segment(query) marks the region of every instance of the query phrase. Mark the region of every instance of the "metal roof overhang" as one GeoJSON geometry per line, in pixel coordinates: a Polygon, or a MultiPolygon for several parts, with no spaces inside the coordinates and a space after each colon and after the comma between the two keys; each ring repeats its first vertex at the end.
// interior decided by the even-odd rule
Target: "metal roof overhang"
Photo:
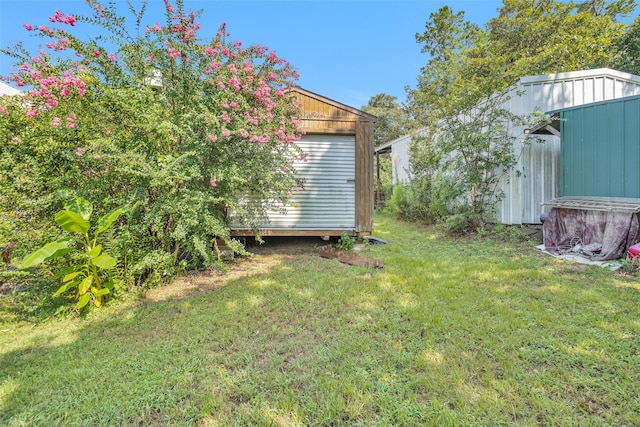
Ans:
{"type": "Polygon", "coordinates": [[[549,135],[560,136],[560,120],[559,113],[554,113],[546,120],[542,121],[530,128],[525,129],[525,134],[545,135],[549,135]]]}

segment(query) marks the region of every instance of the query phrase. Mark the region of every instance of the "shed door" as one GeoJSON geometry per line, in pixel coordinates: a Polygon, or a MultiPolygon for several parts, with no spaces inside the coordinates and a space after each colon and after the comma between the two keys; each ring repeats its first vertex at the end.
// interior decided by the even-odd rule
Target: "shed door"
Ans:
{"type": "Polygon", "coordinates": [[[355,230],[355,136],[327,135],[305,135],[298,143],[302,150],[308,154],[307,162],[297,161],[295,165],[299,178],[304,180],[305,191],[296,191],[291,199],[298,206],[288,206],[286,214],[273,212],[269,213],[270,223],[264,227],[270,229],[308,229],[355,230]]]}

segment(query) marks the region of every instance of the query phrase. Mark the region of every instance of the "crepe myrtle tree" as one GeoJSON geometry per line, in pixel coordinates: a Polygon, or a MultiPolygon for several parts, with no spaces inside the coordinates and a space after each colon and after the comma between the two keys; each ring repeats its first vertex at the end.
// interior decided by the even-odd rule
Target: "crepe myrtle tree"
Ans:
{"type": "Polygon", "coordinates": [[[0,100],[0,181],[5,193],[0,199],[0,209],[16,229],[25,230],[37,220],[43,230],[64,201],[57,194],[87,198],[103,213],[120,206],[127,206],[121,239],[114,237],[112,244],[127,261],[122,268],[148,275],[155,258],[194,267],[217,263],[212,239],[222,239],[239,252],[243,248],[229,236],[228,212],[233,211],[238,219],[254,226],[263,219],[267,208],[284,208],[292,192],[305,189],[297,179],[293,162],[304,155],[296,144],[302,135],[299,103],[285,91],[299,78],[295,68],[268,48],[260,45],[246,47],[239,41],[231,40],[224,22],[211,40],[201,37],[200,13],[187,10],[182,0],[160,3],[143,1],[137,10],[130,2],[127,15],[120,15],[114,1],[105,5],[97,0],[86,0],[91,14],[83,16],[65,11],[55,11],[44,26],[25,22],[24,31],[44,40],[36,53],[29,52],[19,43],[0,50],[15,60],[14,72],[2,78],[25,90],[23,97],[0,100]],[[158,5],[164,8],[165,22],[144,22],[147,8],[158,5]],[[80,27],[91,28],[92,36],[88,41],[76,35],[80,27]]]}

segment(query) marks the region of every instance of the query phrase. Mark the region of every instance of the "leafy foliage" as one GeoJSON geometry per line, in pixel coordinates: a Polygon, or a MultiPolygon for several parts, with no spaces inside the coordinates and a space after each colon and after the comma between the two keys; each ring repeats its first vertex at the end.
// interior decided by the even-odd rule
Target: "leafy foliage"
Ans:
{"type": "Polygon", "coordinates": [[[336,248],[347,251],[351,251],[354,249],[356,241],[357,240],[355,236],[352,236],[345,232],[341,234],[341,235],[337,242],[334,245],[336,248]]]}
{"type": "Polygon", "coordinates": [[[614,67],[617,69],[631,73],[636,75],[640,74],[640,17],[636,17],[636,18],[625,33],[617,42],[617,46],[619,53],[615,60],[614,67]]]}
{"type": "Polygon", "coordinates": [[[625,0],[603,1],[598,0],[576,3],[551,0],[504,0],[498,16],[488,21],[485,30],[465,20],[463,12],[454,12],[448,5],[431,14],[423,32],[416,34],[416,40],[430,57],[418,78],[417,88],[408,91],[408,103],[417,131],[412,152],[412,174],[419,179],[432,181],[429,186],[419,185],[430,194],[411,199],[429,201],[436,193],[452,217],[450,221],[454,229],[473,229],[492,219],[497,202],[502,198],[501,184],[514,167],[523,147],[534,141],[513,130],[541,120],[538,114],[528,117],[512,115],[507,106],[510,96],[515,96],[509,87],[519,78],[525,75],[551,73],[612,65],[617,56],[616,43],[626,26],[617,20],[632,11],[636,3],[625,0]]]}
{"type": "Polygon", "coordinates": [[[292,162],[302,154],[295,142],[302,134],[298,103],[285,91],[299,77],[290,64],[263,45],[243,47],[241,41],[232,41],[224,23],[211,41],[199,37],[199,13],[186,11],[183,2],[165,2],[166,23],[143,24],[146,8],[159,4],[143,2],[139,11],[130,7],[131,16],[119,16],[115,1],[107,5],[91,0],[92,16],[79,16],[56,11],[49,26],[24,25],[26,30],[47,41],[35,56],[18,45],[0,50],[15,60],[16,68],[8,80],[26,89],[24,96],[0,100],[0,197],[1,243],[18,229],[16,252],[24,254],[38,244],[57,239],[59,232],[51,219],[60,206],[63,193],[94,199],[96,213],[103,214],[119,206],[129,206],[120,234],[108,237],[108,244],[123,260],[121,275],[132,283],[173,274],[180,269],[216,265],[218,260],[210,242],[217,237],[240,253],[244,248],[229,235],[228,217],[230,212],[246,224],[255,225],[278,200],[286,204],[292,189],[298,185],[292,162]],[[101,34],[86,41],[73,35],[75,28],[90,27],[101,34]],[[243,196],[263,202],[249,207],[241,201],[243,196]],[[162,258],[159,267],[147,260],[162,258]]]}
{"type": "Polygon", "coordinates": [[[382,93],[370,97],[367,105],[362,107],[362,110],[376,116],[377,118],[374,131],[374,145],[377,147],[401,136],[405,134],[408,115],[397,101],[397,97],[382,93]]]}
{"type": "Polygon", "coordinates": [[[55,214],[55,221],[64,231],[71,233],[73,237],[60,239],[49,243],[25,257],[19,267],[24,269],[38,265],[48,261],[67,256],[70,260],[70,265],[60,269],[52,278],[61,279],[63,283],[53,295],[58,295],[70,290],[75,289],[76,308],[81,309],[90,302],[98,309],[102,304],[104,299],[118,285],[118,281],[108,276],[109,271],[115,268],[117,260],[103,251],[102,244],[98,244],[98,237],[112,226],[125,211],[121,208],[115,209],[99,219],[94,225],[92,234],[89,233],[91,226],[90,222],[93,206],[83,198],[78,198],[66,205],[65,209],[55,214]]]}

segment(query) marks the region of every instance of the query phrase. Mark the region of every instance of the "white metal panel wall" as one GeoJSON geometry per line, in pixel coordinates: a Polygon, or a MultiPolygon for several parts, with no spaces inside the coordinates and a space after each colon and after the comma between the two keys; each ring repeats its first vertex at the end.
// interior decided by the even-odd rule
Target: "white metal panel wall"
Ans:
{"type": "MultiPolygon", "coordinates": [[[[534,76],[523,78],[511,92],[511,97],[506,106],[512,112],[519,115],[529,114],[537,109],[543,112],[595,102],[640,94],[640,78],[612,70],[599,69],[545,76],[534,76]]],[[[512,130],[512,135],[519,138],[514,147],[519,158],[516,169],[502,180],[500,188],[504,191],[505,197],[498,206],[498,220],[506,224],[540,223],[539,217],[543,210],[540,204],[559,196],[560,150],[560,138],[551,136],[543,136],[544,142],[522,145],[524,127],[517,127],[512,130]]]]}
{"type": "Polygon", "coordinates": [[[297,189],[291,199],[292,206],[287,206],[287,213],[269,212],[269,223],[262,226],[263,229],[320,230],[355,230],[355,137],[336,135],[305,135],[298,144],[307,155],[307,162],[297,161],[294,165],[298,172],[298,177],[304,180],[305,191],[297,189]]]}
{"type": "Polygon", "coordinates": [[[391,145],[392,171],[392,181],[394,185],[400,183],[405,184],[410,181],[410,158],[409,147],[412,141],[410,135],[405,135],[393,141],[391,145]]]}

